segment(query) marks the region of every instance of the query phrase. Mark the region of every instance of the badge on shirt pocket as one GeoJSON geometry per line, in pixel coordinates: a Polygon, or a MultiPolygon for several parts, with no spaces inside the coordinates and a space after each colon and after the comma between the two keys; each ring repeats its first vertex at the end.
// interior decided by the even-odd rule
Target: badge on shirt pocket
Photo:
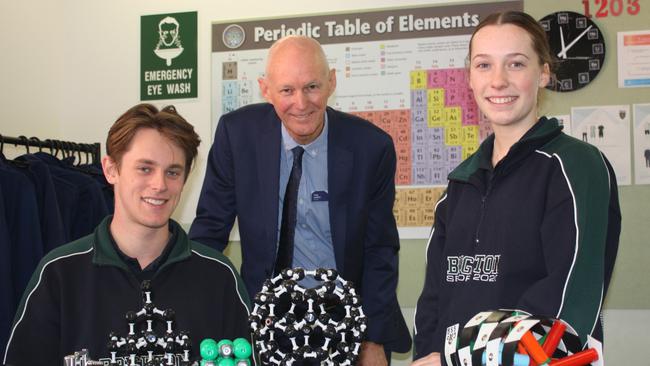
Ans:
{"type": "Polygon", "coordinates": [[[311,201],[313,202],[328,201],[328,192],[326,191],[313,191],[311,195],[311,201]]]}

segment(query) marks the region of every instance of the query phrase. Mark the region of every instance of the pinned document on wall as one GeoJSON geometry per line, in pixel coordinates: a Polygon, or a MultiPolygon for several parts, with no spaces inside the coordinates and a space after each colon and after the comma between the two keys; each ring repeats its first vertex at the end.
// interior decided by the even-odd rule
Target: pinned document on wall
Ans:
{"type": "Polygon", "coordinates": [[[630,105],[611,105],[607,106],[573,107],[571,111],[572,135],[599,148],[605,155],[612,165],[619,185],[632,185],[631,175],[630,134],[630,105]]]}
{"type": "Polygon", "coordinates": [[[643,31],[617,32],[618,84],[619,88],[638,87],[650,87],[650,30],[643,31]]]}

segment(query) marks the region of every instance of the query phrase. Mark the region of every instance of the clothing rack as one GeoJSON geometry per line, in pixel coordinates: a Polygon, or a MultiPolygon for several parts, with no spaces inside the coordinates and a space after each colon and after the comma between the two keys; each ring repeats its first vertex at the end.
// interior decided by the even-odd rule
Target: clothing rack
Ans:
{"type": "MultiPolygon", "coordinates": [[[[101,156],[101,148],[100,143],[79,143],[67,141],[49,139],[41,140],[36,137],[27,138],[26,136],[12,137],[4,136],[0,134],[0,153],[3,152],[4,144],[10,144],[16,146],[26,146],[28,154],[30,147],[38,148],[38,152],[45,148],[49,149],[52,155],[57,156],[60,151],[64,158],[70,156],[76,153],[82,154],[80,153],[90,154],[92,159],[92,163],[99,163],[101,156]]],[[[87,162],[91,161],[87,158],[85,158],[87,162]]],[[[81,160],[81,155],[79,155],[79,160],[81,160]]]]}

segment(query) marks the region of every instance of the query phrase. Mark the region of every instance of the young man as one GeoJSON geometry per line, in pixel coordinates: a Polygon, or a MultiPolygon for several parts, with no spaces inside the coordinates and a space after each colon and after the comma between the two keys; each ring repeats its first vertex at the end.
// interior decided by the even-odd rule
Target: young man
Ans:
{"type": "MultiPolygon", "coordinates": [[[[216,339],[244,337],[248,339],[248,297],[242,282],[232,265],[221,253],[189,240],[181,227],[170,217],[179,200],[200,141],[192,126],[170,106],[160,110],[150,104],[140,104],[130,109],[120,117],[110,129],[107,140],[107,155],[101,160],[105,176],[115,189],[115,212],[101,223],[92,234],[56,249],[43,258],[30,281],[17,312],[3,360],[6,365],[21,366],[60,365],[65,356],[87,348],[92,359],[110,358],[108,346],[111,331],[125,337],[129,332],[125,315],[129,311],[138,312],[143,306],[142,283],[147,280],[151,289],[151,301],[161,310],[173,309],[175,313],[174,331],[188,331],[194,356],[198,356],[199,342],[208,337],[216,339]]],[[[162,323],[161,332],[167,331],[166,325],[162,323]]]]}

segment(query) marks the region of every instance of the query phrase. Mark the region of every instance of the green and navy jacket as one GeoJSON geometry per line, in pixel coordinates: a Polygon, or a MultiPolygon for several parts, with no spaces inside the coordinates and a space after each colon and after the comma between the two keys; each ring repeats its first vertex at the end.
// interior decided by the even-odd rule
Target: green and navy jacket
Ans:
{"type": "Polygon", "coordinates": [[[578,333],[584,343],[588,334],[602,341],[601,311],[617,253],[621,219],[615,175],[609,163],[597,148],[563,133],[556,120],[542,117],[509,151],[507,155],[493,168],[491,162],[494,134],[485,140],[477,151],[450,173],[447,189],[436,205],[434,226],[427,247],[427,262],[424,288],[417,304],[415,319],[415,360],[436,351],[444,353],[443,343],[447,327],[457,324],[462,328],[471,317],[482,311],[505,309],[521,310],[536,315],[560,318],[568,322],[578,333]]]}
{"type": "MultiPolygon", "coordinates": [[[[60,365],[65,356],[86,348],[93,359],[111,357],[107,348],[110,333],[115,332],[124,338],[128,333],[128,325],[124,315],[129,311],[139,312],[143,307],[143,297],[140,283],[112,245],[109,224],[112,219],[109,215],[96,229],[93,234],[53,250],[41,260],[24,294],[15,317],[3,363],[14,366],[60,365]]],[[[151,301],[161,310],[172,309],[175,313],[174,331],[188,331],[192,342],[192,355],[198,358],[199,344],[204,338],[222,339],[251,338],[248,327],[249,303],[247,292],[240,277],[229,260],[218,251],[189,240],[178,224],[171,220],[169,226],[175,240],[170,252],[151,279],[151,301]]],[[[161,324],[163,334],[167,325],[161,324]]]]}

